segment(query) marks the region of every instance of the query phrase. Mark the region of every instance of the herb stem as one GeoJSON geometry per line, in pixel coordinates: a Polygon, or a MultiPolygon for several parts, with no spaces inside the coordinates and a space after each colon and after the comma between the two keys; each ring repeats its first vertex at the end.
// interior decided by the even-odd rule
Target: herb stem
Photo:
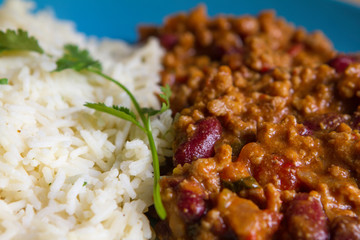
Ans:
{"type": "Polygon", "coordinates": [[[150,117],[148,117],[145,127],[148,131],[147,130],[147,135],[152,155],[153,162],[154,176],[154,187],[153,189],[154,203],[156,211],[157,212],[159,217],[163,220],[166,218],[166,211],[162,203],[160,193],[160,186],[159,182],[160,178],[160,170],[158,157],[157,153],[154,139],[152,134],[150,121],[150,117]]]}
{"type": "Polygon", "coordinates": [[[140,116],[141,119],[145,126],[146,122],[146,119],[144,115],[142,113],[141,108],[139,104],[133,94],[122,84],[118,81],[112,78],[98,70],[89,68],[89,71],[99,75],[108,80],[114,83],[124,90],[127,93],[135,107],[137,111],[140,116]]]}
{"type": "Polygon", "coordinates": [[[144,127],[142,127],[137,124],[138,127],[144,131],[148,138],[151,152],[152,156],[154,173],[154,185],[153,192],[154,204],[157,214],[163,221],[166,217],[166,211],[162,203],[160,192],[160,186],[159,182],[160,178],[160,169],[157,151],[151,128],[150,117],[149,115],[146,116],[143,112],[139,104],[133,94],[122,84],[116,80],[99,71],[95,69],[88,69],[88,70],[114,83],[124,90],[127,93],[135,107],[143,123],[144,127]]]}

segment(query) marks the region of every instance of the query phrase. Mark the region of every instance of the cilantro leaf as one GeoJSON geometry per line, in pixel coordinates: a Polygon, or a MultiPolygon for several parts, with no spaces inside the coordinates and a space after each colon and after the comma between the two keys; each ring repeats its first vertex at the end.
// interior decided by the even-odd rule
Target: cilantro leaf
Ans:
{"type": "Polygon", "coordinates": [[[0,81],[0,85],[7,85],[8,83],[8,79],[6,78],[1,78],[0,81]]]}
{"type": "Polygon", "coordinates": [[[129,115],[133,118],[136,119],[136,116],[134,112],[133,112],[128,108],[121,106],[114,105],[112,106],[113,108],[114,109],[118,111],[123,112],[129,115]]]}
{"type": "Polygon", "coordinates": [[[169,100],[172,93],[169,85],[167,85],[169,84],[165,85],[165,87],[161,87],[162,94],[158,95],[166,102],[167,107],[171,106],[170,105],[169,100]]]}
{"type": "Polygon", "coordinates": [[[152,116],[163,113],[164,112],[169,109],[170,105],[170,101],[169,101],[171,94],[171,90],[168,84],[165,87],[161,87],[161,89],[162,93],[158,95],[166,102],[162,102],[162,106],[160,110],[156,110],[152,108],[141,108],[141,112],[144,114],[148,114],[148,116],[152,116]]]}
{"type": "Polygon", "coordinates": [[[166,87],[161,87],[162,94],[158,95],[166,102],[164,103],[163,101],[162,106],[160,112],[161,113],[169,109],[170,107],[170,97],[172,93],[169,85],[164,86],[166,87]]]}
{"type": "Polygon", "coordinates": [[[137,119],[135,113],[133,112],[129,109],[125,107],[121,106],[122,107],[114,106],[110,107],[105,105],[104,103],[87,103],[83,105],[85,106],[94,109],[98,111],[104,112],[131,122],[133,123],[142,129],[144,129],[143,128],[137,119]]]}
{"type": "Polygon", "coordinates": [[[160,111],[161,110],[156,110],[152,108],[141,108],[141,112],[144,114],[148,114],[149,116],[153,116],[159,113],[160,111]]]}
{"type": "Polygon", "coordinates": [[[33,37],[29,37],[27,32],[21,29],[18,29],[17,32],[9,29],[5,31],[7,32],[0,31],[0,52],[10,50],[21,50],[32,51],[40,53],[44,52],[42,48],[39,45],[37,40],[33,37]]]}
{"type": "Polygon", "coordinates": [[[87,50],[80,50],[77,45],[68,44],[64,46],[64,50],[65,52],[62,58],[58,59],[56,63],[57,67],[55,71],[61,71],[65,69],[73,69],[77,71],[80,71],[84,69],[93,70],[101,70],[101,66],[100,62],[95,60],[92,58],[87,50]]]}

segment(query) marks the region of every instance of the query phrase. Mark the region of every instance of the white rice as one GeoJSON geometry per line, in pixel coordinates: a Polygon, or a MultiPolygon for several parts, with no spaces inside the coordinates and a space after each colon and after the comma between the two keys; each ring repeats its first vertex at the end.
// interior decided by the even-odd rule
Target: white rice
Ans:
{"type": "MultiPolygon", "coordinates": [[[[23,52],[0,54],[0,78],[9,78],[9,85],[0,85],[0,239],[149,239],[153,237],[147,217],[143,214],[152,203],[153,172],[151,155],[145,135],[135,126],[123,120],[83,107],[84,102],[104,102],[108,105],[117,104],[131,107],[130,101],[126,94],[114,84],[92,74],[80,73],[70,70],[56,73],[52,71],[56,68],[55,60],[62,55],[64,43],[73,43],[90,51],[92,56],[101,61],[105,73],[117,79],[129,88],[143,106],[160,107],[153,92],[159,92],[158,82],[161,63],[162,50],[156,40],[149,41],[146,45],[136,48],[119,41],[91,39],[75,31],[72,23],[56,20],[49,11],[40,12],[35,15],[30,13],[31,3],[17,0],[7,1],[0,11],[0,30],[23,28],[37,38],[40,44],[49,55],[23,52]]],[[[153,132],[161,159],[172,154],[170,144],[173,134],[169,131],[172,121],[169,110],[152,121],[153,132]]]]}

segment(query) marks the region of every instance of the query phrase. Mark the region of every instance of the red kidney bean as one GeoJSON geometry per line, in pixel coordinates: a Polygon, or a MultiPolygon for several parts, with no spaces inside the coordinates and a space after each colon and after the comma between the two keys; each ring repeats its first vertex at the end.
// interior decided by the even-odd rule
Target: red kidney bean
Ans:
{"type": "Polygon", "coordinates": [[[360,224],[359,220],[355,217],[347,216],[338,216],[332,221],[331,226],[331,239],[334,240],[360,240],[360,224]]]}
{"type": "Polygon", "coordinates": [[[197,220],[202,217],[206,210],[205,201],[202,196],[198,194],[188,190],[181,190],[177,204],[180,214],[186,222],[192,222],[197,220]]]}
{"type": "Polygon", "coordinates": [[[305,193],[299,194],[290,202],[285,211],[283,224],[285,224],[283,231],[282,239],[303,240],[329,240],[329,235],[327,223],[327,218],[321,204],[319,200],[305,193]]]}
{"type": "Polygon", "coordinates": [[[243,53],[243,49],[240,47],[233,46],[226,48],[223,46],[218,45],[214,45],[210,50],[210,54],[209,54],[213,60],[221,60],[224,55],[235,54],[241,54],[243,53]]]}
{"type": "Polygon", "coordinates": [[[336,71],[340,73],[345,71],[346,68],[352,63],[356,61],[356,59],[354,56],[348,55],[339,55],[329,61],[328,64],[329,66],[333,67],[336,71]]]}
{"type": "Polygon", "coordinates": [[[197,127],[194,134],[190,139],[190,140],[180,145],[176,151],[174,155],[174,165],[176,166],[179,164],[191,163],[193,161],[199,158],[203,158],[212,157],[214,154],[214,146],[217,140],[219,140],[222,132],[222,127],[220,122],[215,118],[208,118],[198,122],[197,127]]]}
{"type": "Polygon", "coordinates": [[[354,115],[353,113],[350,125],[352,128],[352,129],[356,130],[360,130],[360,112],[354,112],[354,115]]]}
{"type": "Polygon", "coordinates": [[[311,117],[305,120],[303,124],[304,125],[309,128],[309,130],[315,131],[322,130],[333,130],[337,127],[342,123],[347,121],[348,120],[348,116],[343,114],[335,113],[325,113],[327,114],[316,115],[315,117],[311,117]]]}
{"type": "Polygon", "coordinates": [[[164,34],[160,36],[159,35],[160,44],[165,48],[168,50],[171,50],[178,42],[178,37],[174,34],[164,34]]]}

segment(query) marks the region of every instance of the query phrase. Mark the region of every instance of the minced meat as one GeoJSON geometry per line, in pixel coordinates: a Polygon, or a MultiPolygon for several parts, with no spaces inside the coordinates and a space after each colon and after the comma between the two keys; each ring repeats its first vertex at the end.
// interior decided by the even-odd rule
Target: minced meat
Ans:
{"type": "Polygon", "coordinates": [[[344,55],[335,51],[330,41],[320,32],[308,33],[302,28],[297,28],[278,17],[271,11],[265,11],[256,16],[220,16],[209,18],[203,5],[188,13],[182,13],[168,17],[161,27],[146,26],[139,29],[142,41],[151,36],[158,37],[166,52],[163,59],[162,84],[169,84],[173,92],[171,99],[172,111],[177,114],[175,126],[174,158],[169,162],[173,170],[161,179],[161,194],[168,216],[166,220],[159,223],[157,229],[158,239],[312,239],[321,240],[360,239],[360,191],[358,185],[360,174],[360,57],[355,54],[344,55]]]}

